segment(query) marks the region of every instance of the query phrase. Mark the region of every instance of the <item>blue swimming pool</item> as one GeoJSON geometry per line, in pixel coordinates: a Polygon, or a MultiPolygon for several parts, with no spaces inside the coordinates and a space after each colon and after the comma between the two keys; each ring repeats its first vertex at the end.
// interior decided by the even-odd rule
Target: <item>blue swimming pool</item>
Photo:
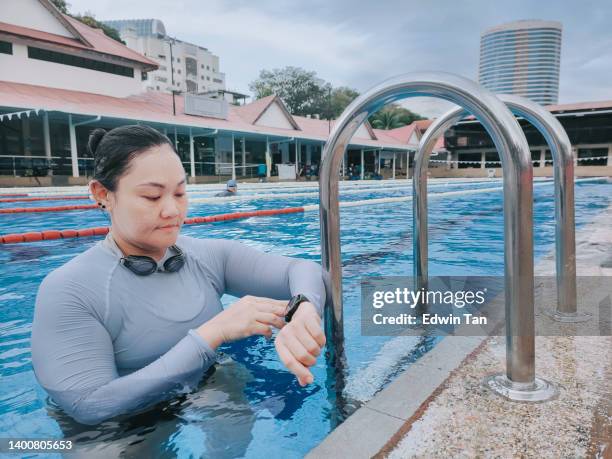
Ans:
{"type": "MultiPolygon", "coordinates": [[[[334,388],[327,378],[326,360],[321,358],[314,369],[315,383],[302,389],[278,360],[273,344],[260,337],[223,346],[219,363],[197,392],[160,405],[129,420],[109,421],[95,427],[78,425],[54,407],[36,382],[31,366],[30,336],[35,294],[43,276],[96,243],[101,238],[84,238],[0,246],[0,437],[73,439],[86,456],[124,457],[301,457],[328,435],[337,416],[334,388]]],[[[434,346],[439,338],[399,337],[362,337],[360,322],[360,279],[370,275],[406,275],[412,272],[412,202],[405,202],[341,208],[341,232],[344,272],[346,355],[348,364],[347,383],[343,394],[351,410],[368,400],[400,372],[434,346]]],[[[503,275],[503,220],[501,191],[473,194],[468,191],[501,186],[501,181],[469,183],[432,183],[430,194],[466,190],[466,194],[430,198],[430,275],[503,275]]],[[[320,261],[318,212],[294,214],[183,227],[183,233],[194,237],[236,239],[263,250],[320,261]]],[[[71,212],[0,215],[0,234],[48,229],[66,229],[108,225],[107,219],[97,210],[71,212]]],[[[277,190],[284,198],[191,204],[190,216],[259,209],[287,207],[318,203],[317,196],[285,197],[284,193],[302,193],[310,190],[277,190]]],[[[554,215],[553,186],[549,183],[534,187],[535,253],[537,258],[552,250],[554,242],[554,215]]],[[[578,227],[597,219],[597,213],[611,205],[612,181],[605,180],[576,182],[576,220],[578,227]]],[[[411,195],[408,186],[392,188],[382,183],[364,193],[342,194],[342,201],[411,195]]],[[[27,205],[63,205],[69,202],[47,201],[27,205]]],[[[1,207],[26,206],[19,203],[2,203],[1,207]]],[[[201,192],[193,197],[210,197],[210,192],[201,192]]],[[[226,305],[233,299],[224,297],[226,305]]]]}

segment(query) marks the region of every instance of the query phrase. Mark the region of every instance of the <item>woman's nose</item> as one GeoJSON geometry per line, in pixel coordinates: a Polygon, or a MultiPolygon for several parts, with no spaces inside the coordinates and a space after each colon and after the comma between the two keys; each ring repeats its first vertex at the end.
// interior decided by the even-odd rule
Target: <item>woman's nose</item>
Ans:
{"type": "Polygon", "coordinates": [[[162,217],[167,218],[174,217],[180,213],[179,207],[176,201],[172,197],[164,200],[162,209],[161,214],[162,212],[162,217]]]}

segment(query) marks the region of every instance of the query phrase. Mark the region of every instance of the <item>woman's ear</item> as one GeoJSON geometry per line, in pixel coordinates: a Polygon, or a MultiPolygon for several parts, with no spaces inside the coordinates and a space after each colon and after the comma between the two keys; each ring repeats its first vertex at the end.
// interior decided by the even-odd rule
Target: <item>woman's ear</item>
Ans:
{"type": "Polygon", "coordinates": [[[97,180],[91,180],[89,183],[90,194],[91,199],[101,207],[105,208],[108,203],[108,190],[97,180]]]}

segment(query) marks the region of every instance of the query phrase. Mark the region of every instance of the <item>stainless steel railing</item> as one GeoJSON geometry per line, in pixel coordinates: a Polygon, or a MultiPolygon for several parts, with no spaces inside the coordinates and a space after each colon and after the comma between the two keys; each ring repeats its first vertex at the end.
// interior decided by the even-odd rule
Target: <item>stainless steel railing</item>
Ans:
{"type": "MultiPolygon", "coordinates": [[[[576,285],[575,239],[574,202],[574,160],[571,143],[564,129],[556,118],[540,105],[520,96],[510,95],[497,95],[513,113],[531,123],[544,137],[551,151],[553,159],[555,191],[557,307],[551,314],[554,319],[564,322],[576,322],[586,320],[591,316],[577,312],[576,285]]],[[[457,107],[444,114],[433,123],[422,137],[415,158],[413,185],[414,275],[418,283],[417,288],[427,288],[428,268],[427,197],[427,169],[430,155],[438,138],[448,129],[468,114],[464,109],[457,107]]]]}
{"type": "Polygon", "coordinates": [[[331,287],[331,307],[326,308],[325,327],[332,354],[337,361],[344,362],[342,280],[338,191],[338,175],[341,162],[351,138],[366,119],[385,105],[407,97],[424,96],[436,97],[456,103],[477,117],[491,136],[500,155],[504,169],[504,229],[506,334],[507,338],[506,373],[489,382],[489,387],[504,395],[517,392],[523,400],[544,400],[555,394],[552,386],[545,381],[535,377],[535,346],[533,256],[533,210],[532,205],[533,183],[533,171],[528,144],[519,124],[506,106],[490,92],[485,90],[472,81],[456,75],[441,72],[406,74],[384,81],[360,96],[347,107],[335,124],[325,145],[320,175],[320,216],[322,263],[331,287]]]}

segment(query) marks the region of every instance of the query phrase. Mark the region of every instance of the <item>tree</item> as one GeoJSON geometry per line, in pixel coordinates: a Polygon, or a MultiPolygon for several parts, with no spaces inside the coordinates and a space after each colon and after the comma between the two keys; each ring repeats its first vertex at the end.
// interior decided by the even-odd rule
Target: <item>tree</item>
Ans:
{"type": "Polygon", "coordinates": [[[126,44],[121,38],[118,31],[114,28],[107,25],[95,19],[94,14],[87,12],[82,15],[70,15],[84,24],[90,27],[95,28],[102,29],[105,35],[125,45],[126,44]]]}
{"type": "Polygon", "coordinates": [[[420,115],[416,114],[409,110],[396,104],[392,104],[383,108],[369,118],[370,123],[373,128],[386,130],[398,128],[412,123],[413,121],[423,119],[420,115]]]}
{"type": "Polygon", "coordinates": [[[76,15],[69,13],[68,8],[71,5],[64,0],[50,0],[57,7],[60,12],[73,18],[93,28],[101,29],[109,37],[123,44],[127,44],[120,38],[119,32],[115,29],[95,19],[95,17],[92,12],[87,12],[82,15],[76,15]]]}
{"type": "MultiPolygon", "coordinates": [[[[334,87],[329,83],[317,77],[316,72],[296,67],[289,66],[281,69],[261,70],[258,78],[249,84],[249,88],[254,94],[254,98],[258,99],[272,95],[277,95],[283,100],[291,114],[302,116],[311,115],[318,115],[325,119],[336,119],[359,94],[356,90],[345,86],[334,87]]],[[[391,129],[409,124],[423,117],[395,104],[389,105],[368,119],[373,127],[380,129],[391,129]]]]}
{"type": "Polygon", "coordinates": [[[325,118],[330,119],[337,119],[346,108],[359,94],[356,90],[345,86],[341,86],[333,89],[331,93],[330,109],[328,109],[325,118]]]}
{"type": "Polygon", "coordinates": [[[280,97],[292,114],[303,116],[323,113],[327,105],[327,95],[332,86],[318,78],[315,71],[307,71],[298,67],[287,66],[281,69],[261,70],[258,78],[249,84],[249,88],[254,94],[254,98],[259,99],[273,94],[280,97]]]}
{"type": "Polygon", "coordinates": [[[68,10],[69,4],[64,0],[51,0],[52,3],[64,14],[68,14],[68,10]]]}

